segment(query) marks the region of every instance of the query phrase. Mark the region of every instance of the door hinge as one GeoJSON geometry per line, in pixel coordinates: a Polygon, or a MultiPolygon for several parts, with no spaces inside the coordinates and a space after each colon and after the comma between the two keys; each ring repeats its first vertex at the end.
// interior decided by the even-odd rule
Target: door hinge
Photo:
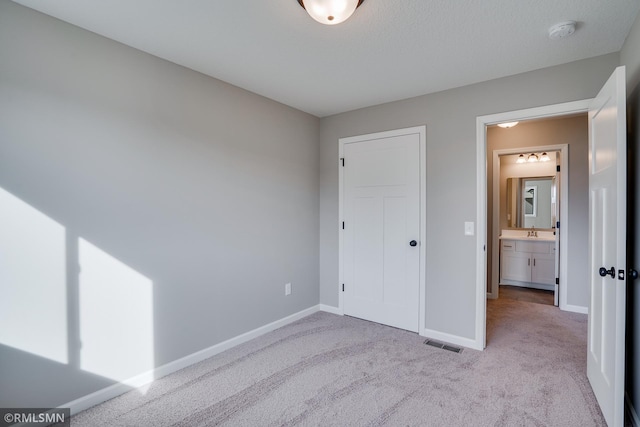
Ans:
{"type": "Polygon", "coordinates": [[[342,285],[342,292],[344,292],[345,288],[344,282],[342,285]]]}
{"type": "Polygon", "coordinates": [[[345,223],[343,220],[342,224],[342,228],[344,231],[345,227],[345,223]]]}
{"type": "Polygon", "coordinates": [[[556,224],[556,228],[559,229],[560,227],[560,221],[557,221],[556,224]]]}
{"type": "Polygon", "coordinates": [[[342,165],[343,168],[345,165],[345,160],[344,158],[340,158],[342,165]]]}
{"type": "Polygon", "coordinates": [[[557,165],[556,167],[556,171],[559,172],[560,172],[560,165],[557,165]]]}
{"type": "Polygon", "coordinates": [[[556,278],[555,280],[555,284],[558,285],[559,285],[559,278],[556,278]]]}

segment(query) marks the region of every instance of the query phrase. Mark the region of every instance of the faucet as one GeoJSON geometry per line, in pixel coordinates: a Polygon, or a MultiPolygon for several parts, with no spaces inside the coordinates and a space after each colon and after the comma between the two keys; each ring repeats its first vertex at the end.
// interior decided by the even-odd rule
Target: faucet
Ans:
{"type": "Polygon", "coordinates": [[[537,237],[537,231],[535,230],[535,226],[532,226],[530,231],[528,233],[527,237],[537,237]]]}

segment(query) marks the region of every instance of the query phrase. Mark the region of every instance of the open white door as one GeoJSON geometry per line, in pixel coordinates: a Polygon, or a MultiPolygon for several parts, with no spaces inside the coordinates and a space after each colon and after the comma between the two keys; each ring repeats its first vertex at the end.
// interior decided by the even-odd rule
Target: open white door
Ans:
{"type": "Polygon", "coordinates": [[[591,294],[589,310],[587,374],[592,387],[608,425],[612,427],[623,426],[624,416],[625,311],[626,263],[626,110],[625,68],[618,67],[591,104],[589,111],[589,200],[590,290],[591,294]]]}
{"type": "Polygon", "coordinates": [[[558,153],[555,153],[556,161],[556,174],[553,180],[552,189],[552,210],[553,208],[552,217],[553,219],[552,224],[554,231],[556,244],[555,245],[555,277],[554,300],[554,306],[559,307],[559,288],[560,266],[560,253],[561,249],[560,240],[560,232],[558,228],[560,220],[560,188],[561,182],[560,161],[558,153]]]}

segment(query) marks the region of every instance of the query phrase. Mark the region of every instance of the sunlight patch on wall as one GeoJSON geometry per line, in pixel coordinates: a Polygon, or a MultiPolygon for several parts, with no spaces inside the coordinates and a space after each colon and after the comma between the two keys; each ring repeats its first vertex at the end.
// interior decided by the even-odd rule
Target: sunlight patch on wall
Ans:
{"type": "Polygon", "coordinates": [[[0,187],[0,344],[5,345],[62,363],[68,364],[66,266],[66,243],[65,228],[44,214],[0,187]]]}
{"type": "Polygon", "coordinates": [[[80,273],[79,290],[80,338],[81,342],[80,363],[81,369],[118,381],[125,381],[154,368],[153,294],[152,281],[87,241],[79,238],[79,253],[80,273]]]}

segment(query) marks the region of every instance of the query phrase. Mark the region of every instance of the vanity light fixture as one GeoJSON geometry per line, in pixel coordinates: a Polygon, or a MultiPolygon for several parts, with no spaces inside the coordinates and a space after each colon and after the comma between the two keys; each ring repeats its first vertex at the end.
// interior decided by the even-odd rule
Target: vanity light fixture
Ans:
{"type": "Polygon", "coordinates": [[[507,122],[498,124],[499,127],[504,128],[511,128],[515,126],[520,122],[516,121],[514,122],[507,122]]]}
{"type": "Polygon", "coordinates": [[[364,1],[365,0],[298,0],[298,2],[307,12],[313,19],[320,23],[327,25],[335,25],[343,22],[347,20],[364,1]]]}
{"type": "Polygon", "coordinates": [[[535,153],[532,153],[528,156],[527,161],[528,162],[532,163],[534,162],[538,162],[539,158],[538,157],[535,153]]]}
{"type": "Polygon", "coordinates": [[[541,163],[542,162],[546,162],[551,160],[550,156],[545,152],[543,152],[540,158],[541,163]]]}
{"type": "Polygon", "coordinates": [[[521,164],[526,162],[526,160],[523,154],[520,154],[517,160],[516,159],[516,163],[521,164]]]}

